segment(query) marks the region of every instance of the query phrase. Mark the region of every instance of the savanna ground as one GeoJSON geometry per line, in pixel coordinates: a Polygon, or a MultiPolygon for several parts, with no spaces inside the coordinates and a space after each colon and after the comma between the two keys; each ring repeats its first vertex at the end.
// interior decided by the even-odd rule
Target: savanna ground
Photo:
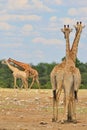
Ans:
{"type": "MultiPolygon", "coordinates": [[[[52,122],[52,90],[41,90],[35,89],[27,90],[27,91],[23,89],[23,90],[6,89],[2,89],[1,87],[0,92],[0,130],[87,130],[87,90],[79,90],[79,92],[78,94],[79,100],[77,104],[77,110],[76,108],[77,116],[77,122],[76,124],[72,123],[67,123],[63,124],[56,122],[57,123],[52,122]]],[[[62,93],[60,98],[59,111],[59,119],[60,121],[63,115],[63,102],[62,104],[63,97],[63,93],[62,93]]]]}

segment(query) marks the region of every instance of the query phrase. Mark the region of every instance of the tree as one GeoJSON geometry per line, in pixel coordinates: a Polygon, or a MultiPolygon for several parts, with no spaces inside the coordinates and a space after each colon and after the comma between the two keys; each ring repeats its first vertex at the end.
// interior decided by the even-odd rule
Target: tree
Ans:
{"type": "MultiPolygon", "coordinates": [[[[57,63],[53,62],[54,63],[40,63],[37,65],[32,65],[32,68],[36,69],[38,71],[39,75],[39,79],[41,87],[42,88],[51,88],[50,78],[50,74],[52,70],[57,63]]],[[[2,65],[0,60],[0,86],[0,87],[13,88],[13,78],[11,70],[5,65],[3,63],[2,65]]],[[[81,62],[77,59],[76,60],[76,66],[80,69],[82,80],[80,89],[81,88],[87,88],[87,63],[85,63],[85,64],[81,62]]],[[[34,88],[38,88],[37,84],[35,83],[33,87],[34,88]]],[[[21,83],[22,82],[18,81],[18,84],[21,85],[21,83]]],[[[29,79],[29,83],[30,83],[32,79],[29,79]]]]}

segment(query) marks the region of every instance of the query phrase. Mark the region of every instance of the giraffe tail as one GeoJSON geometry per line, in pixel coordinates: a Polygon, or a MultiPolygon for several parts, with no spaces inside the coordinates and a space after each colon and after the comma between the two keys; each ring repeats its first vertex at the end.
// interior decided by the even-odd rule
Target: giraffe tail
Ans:
{"type": "Polygon", "coordinates": [[[75,100],[78,100],[77,91],[74,91],[74,94],[75,100]]]}
{"type": "Polygon", "coordinates": [[[53,99],[56,100],[56,90],[53,90],[53,99]]]}

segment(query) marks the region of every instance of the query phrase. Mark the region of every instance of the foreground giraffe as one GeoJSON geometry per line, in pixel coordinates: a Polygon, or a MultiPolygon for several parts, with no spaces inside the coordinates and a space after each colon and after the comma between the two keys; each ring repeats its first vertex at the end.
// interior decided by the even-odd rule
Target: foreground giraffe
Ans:
{"type": "Polygon", "coordinates": [[[39,79],[37,78],[39,78],[37,70],[34,69],[28,64],[17,61],[11,58],[8,59],[9,63],[13,62],[11,63],[13,63],[25,70],[26,74],[28,74],[28,78],[32,78],[32,82],[29,88],[31,88],[36,80],[37,83],[40,90],[39,79]]]}
{"type": "Polygon", "coordinates": [[[14,88],[18,88],[17,83],[16,84],[17,79],[21,79],[22,80],[22,84],[21,88],[24,86],[25,89],[28,89],[28,86],[27,75],[25,71],[22,71],[15,67],[12,66],[12,64],[11,66],[7,60],[3,60],[2,63],[2,64],[6,64],[13,73],[11,74],[13,74],[14,82],[14,88]]]}
{"type": "MultiPolygon", "coordinates": [[[[71,52],[70,50],[69,35],[68,35],[70,31],[69,26],[67,27],[65,26],[63,30],[62,28],[62,32],[64,33],[64,36],[66,40],[66,62],[64,70],[65,71],[64,74],[64,79],[63,81],[65,98],[64,113],[65,113],[62,121],[64,122],[64,120],[68,119],[68,121],[76,121],[76,104],[75,100],[77,100],[77,92],[80,86],[81,81],[81,77],[79,69],[76,67],[75,66],[75,55],[73,59],[73,57],[71,57],[70,52],[71,52]],[[71,81],[70,83],[70,79],[72,79],[71,81]],[[70,73],[70,78],[69,76],[70,73]]],[[[79,28],[77,28],[77,30],[78,31],[79,28]]],[[[76,31],[76,35],[77,33],[76,31]]],[[[74,52],[73,54],[75,54],[74,52]]]]}
{"type": "MultiPolygon", "coordinates": [[[[69,52],[69,34],[70,32],[69,32],[70,30],[68,30],[68,36],[66,41],[66,60],[65,60],[62,63],[54,67],[51,73],[51,83],[53,88],[53,95],[54,95],[54,98],[53,98],[53,120],[55,121],[55,120],[57,120],[57,116],[58,116],[58,108],[57,109],[58,101],[59,101],[59,97],[61,92],[61,88],[62,88],[63,82],[66,82],[67,80],[63,79],[65,74],[66,76],[65,78],[68,77],[68,73],[67,72],[71,73],[70,75],[72,75],[69,77],[70,80],[70,77],[71,77],[72,80],[74,80],[74,90],[73,91],[75,91],[74,93],[75,93],[75,98],[77,98],[77,94],[76,93],[77,92],[80,85],[80,82],[81,82],[81,75],[80,75],[79,69],[78,69],[75,67],[75,63],[73,63],[73,61],[75,62],[76,57],[75,57],[77,53],[77,49],[75,49],[76,48],[76,46],[78,46],[78,43],[77,42],[79,42],[78,35],[80,35],[83,27],[81,21],[80,23],[77,23],[77,25],[75,26],[75,29],[76,29],[76,36],[75,36],[75,39],[74,38],[73,47],[72,47],[73,49],[70,50],[70,52],[69,52]],[[56,115],[55,115],[54,106],[56,105],[56,115]],[[70,63],[70,61],[66,62],[67,61],[67,56],[69,60],[71,60],[72,62],[70,63]],[[71,63],[71,67],[68,67],[67,65],[69,65],[70,66],[71,63]],[[71,57],[70,56],[72,55],[72,60],[71,60],[71,57]],[[73,78],[72,76],[74,76],[74,79],[73,78]],[[57,102],[56,100],[58,100],[57,102]],[[57,92],[56,92],[57,89],[57,92]],[[58,99],[55,99],[58,98],[58,99]],[[74,44],[76,44],[74,45],[74,44]],[[77,45],[75,46],[75,45],[77,45]],[[70,54],[72,54],[70,55],[70,54]],[[69,58],[70,57],[70,59],[69,58]],[[72,65],[74,65],[72,66],[72,65]],[[68,70],[66,71],[66,70],[68,70]],[[58,80],[56,81],[56,80],[58,80]],[[59,81],[57,82],[57,81],[59,81]],[[78,40],[77,39],[78,39],[78,40]],[[76,50],[76,51],[75,50],[76,50]],[[73,60],[73,61],[72,61],[73,60]],[[66,67],[65,66],[66,66],[66,67]],[[65,67],[65,68],[64,67],[65,67]],[[65,72],[64,71],[65,71],[65,72]],[[64,81],[65,80],[65,81],[64,81]],[[62,82],[63,81],[63,82],[62,82]],[[58,83],[58,84],[57,84],[58,83]]],[[[66,115],[67,115],[68,111],[67,111],[68,110],[68,105],[66,105],[66,109],[65,109],[66,110],[66,115]]],[[[68,28],[64,27],[64,29],[62,31],[64,31],[66,29],[66,32],[68,28]]],[[[64,32],[64,35],[65,35],[65,32],[64,32]]],[[[73,96],[71,96],[72,98],[73,96]]],[[[75,112],[74,115],[75,115],[75,112]]],[[[69,83],[69,81],[68,82],[69,83]]],[[[66,37],[66,36],[65,36],[66,37]]],[[[70,84],[71,85],[71,84],[70,84]]],[[[69,101],[68,101],[69,102],[69,101]]],[[[71,115],[70,116],[71,116],[71,115]]]]}
{"type": "Polygon", "coordinates": [[[64,30],[63,28],[62,31],[64,34],[66,41],[66,61],[65,59],[63,66],[64,64],[63,68],[60,63],[59,67],[58,65],[55,67],[53,69],[51,73],[51,82],[53,90],[53,97],[54,95],[53,102],[53,119],[51,120],[56,121],[58,117],[58,109],[59,99],[61,92],[62,88],[64,87],[65,100],[64,109],[64,116],[62,120],[64,120],[65,117],[68,116],[68,109],[70,94],[72,92],[71,90],[73,83],[73,77],[71,69],[75,67],[75,65],[72,60],[71,58],[70,60],[69,51],[69,35],[72,30],[72,29],[69,28],[69,25],[68,27],[64,26],[64,30]],[[67,79],[70,78],[69,82],[67,82],[67,79]],[[68,93],[67,91],[68,88],[68,93]],[[66,85],[67,83],[67,87],[66,85]]]}

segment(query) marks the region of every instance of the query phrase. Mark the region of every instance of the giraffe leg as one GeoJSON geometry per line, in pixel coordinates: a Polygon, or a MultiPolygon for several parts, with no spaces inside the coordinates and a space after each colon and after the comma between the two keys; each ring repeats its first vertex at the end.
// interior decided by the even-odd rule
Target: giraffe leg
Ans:
{"type": "Polygon", "coordinates": [[[33,78],[32,82],[29,88],[30,90],[33,84],[34,84],[35,78],[33,78]]]}
{"type": "Polygon", "coordinates": [[[27,91],[28,87],[28,82],[29,81],[25,80],[25,88],[27,91]]]}
{"type": "Polygon", "coordinates": [[[62,119],[61,123],[63,123],[67,120],[68,112],[69,99],[69,97],[67,97],[65,98],[64,111],[64,115],[62,119]]]}
{"type": "Polygon", "coordinates": [[[65,107],[66,105],[66,98],[64,94],[64,115],[66,111],[65,107]]]}
{"type": "Polygon", "coordinates": [[[72,101],[71,100],[69,101],[68,110],[67,121],[71,122],[72,120],[72,101]]]}
{"type": "Polygon", "coordinates": [[[73,118],[72,119],[73,107],[73,87],[72,90],[70,94],[70,98],[69,102],[68,109],[67,121],[72,122],[73,118]]]}
{"type": "Polygon", "coordinates": [[[17,88],[18,88],[16,81],[17,81],[16,77],[14,75],[14,89],[17,88]]]}
{"type": "Polygon", "coordinates": [[[36,81],[38,85],[38,86],[40,90],[40,84],[38,78],[36,78],[36,81]]]}
{"type": "Polygon", "coordinates": [[[70,111],[71,118],[68,119],[68,121],[72,121],[76,123],[76,99],[74,94],[75,94],[73,90],[72,91],[70,101],[71,104],[70,111]]]}
{"type": "Polygon", "coordinates": [[[74,91],[75,100],[78,101],[77,91],[74,91]]]}
{"type": "Polygon", "coordinates": [[[73,99],[73,122],[77,123],[75,122],[77,122],[76,119],[76,101],[77,100],[73,99]]]}
{"type": "Polygon", "coordinates": [[[24,83],[22,83],[21,88],[22,90],[24,86],[24,83]]]}
{"type": "Polygon", "coordinates": [[[24,88],[27,90],[28,88],[28,83],[27,79],[23,78],[22,80],[24,88]]]}
{"type": "Polygon", "coordinates": [[[21,80],[22,82],[21,88],[22,90],[24,86],[24,82],[22,78],[21,80]]]}
{"type": "Polygon", "coordinates": [[[57,121],[55,119],[55,110],[56,98],[56,90],[53,90],[53,115],[52,122],[53,122],[57,121]]]}
{"type": "Polygon", "coordinates": [[[56,90],[53,90],[53,116],[52,120],[53,122],[58,120],[58,111],[59,99],[62,89],[62,87],[60,87],[57,91],[56,93],[56,90]]]}

